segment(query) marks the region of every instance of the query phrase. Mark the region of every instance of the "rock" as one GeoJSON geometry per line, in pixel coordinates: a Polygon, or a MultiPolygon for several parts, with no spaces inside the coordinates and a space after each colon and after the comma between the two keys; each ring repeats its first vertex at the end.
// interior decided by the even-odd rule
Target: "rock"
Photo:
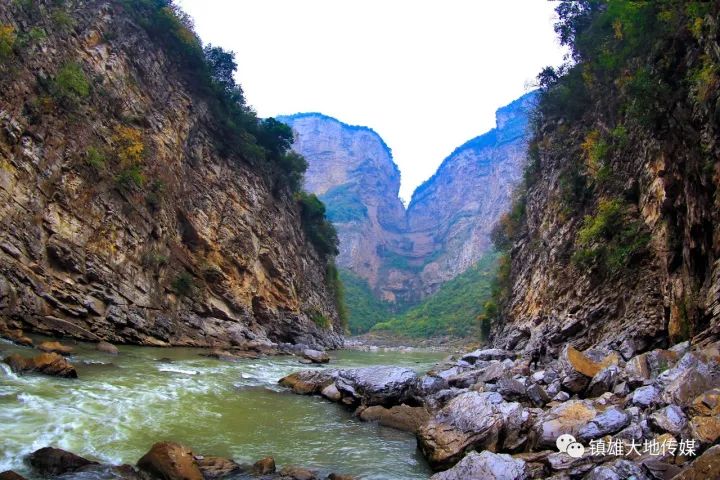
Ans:
{"type": "Polygon", "coordinates": [[[189,448],[174,442],[159,442],[154,444],[151,448],[137,463],[138,468],[143,471],[160,478],[162,480],[203,480],[203,476],[198,464],[194,458],[193,453],[189,448]]]}
{"type": "Polygon", "coordinates": [[[225,350],[219,349],[214,349],[208,352],[200,353],[200,356],[217,359],[222,361],[233,362],[237,362],[244,359],[259,359],[262,355],[255,351],[240,351],[230,352],[225,350]]]}
{"type": "Polygon", "coordinates": [[[333,383],[337,374],[336,371],[328,370],[319,371],[315,370],[307,370],[305,371],[297,372],[289,375],[278,381],[281,385],[292,389],[294,393],[305,395],[315,394],[319,393],[326,387],[333,383]]]}
{"type": "Polygon", "coordinates": [[[77,373],[75,367],[59,354],[55,353],[44,353],[37,356],[30,358],[23,357],[18,354],[13,354],[2,360],[9,365],[13,371],[19,374],[28,373],[38,373],[66,378],[77,378],[77,373]]]}
{"type": "Polygon", "coordinates": [[[579,351],[572,346],[568,344],[562,351],[560,358],[565,367],[569,367],[571,371],[577,372],[589,378],[593,377],[604,368],[618,364],[619,358],[617,352],[612,352],[599,361],[592,360],[589,356],[584,353],[579,351]]]}
{"type": "Polygon", "coordinates": [[[197,456],[195,459],[200,470],[205,480],[212,480],[221,478],[242,471],[242,466],[230,459],[214,456],[197,456]]]}
{"type": "Polygon", "coordinates": [[[412,390],[417,381],[417,375],[412,369],[399,367],[385,366],[378,366],[343,370],[339,370],[335,382],[337,389],[345,396],[350,397],[366,406],[379,405],[391,406],[401,403],[413,395],[412,390]]]}
{"type": "Polygon", "coordinates": [[[647,354],[642,354],[631,358],[626,364],[625,369],[626,380],[632,389],[644,384],[645,381],[651,378],[650,370],[647,361],[647,354]]]}
{"type": "Polygon", "coordinates": [[[627,412],[616,407],[610,407],[596,416],[578,431],[578,437],[584,441],[588,441],[592,439],[596,439],[619,431],[624,428],[630,423],[631,417],[627,412]]]}
{"type": "Polygon", "coordinates": [[[118,348],[110,343],[103,341],[102,341],[96,344],[96,350],[105,353],[112,355],[116,355],[120,354],[118,348]]]}
{"type": "Polygon", "coordinates": [[[660,393],[655,386],[649,385],[650,386],[641,387],[637,389],[633,393],[631,401],[632,404],[645,408],[660,402],[660,393]]]}
{"type": "Polygon", "coordinates": [[[317,480],[317,472],[304,468],[293,466],[286,466],[279,472],[281,477],[290,479],[295,480],[317,480]]]}
{"type": "Polygon", "coordinates": [[[570,395],[566,392],[561,391],[554,396],[552,400],[556,402],[564,402],[570,399],[570,395]]]}
{"type": "Polygon", "coordinates": [[[0,480],[27,480],[26,478],[20,475],[13,471],[9,470],[9,471],[0,472],[0,480]]]}
{"type": "Polygon", "coordinates": [[[327,363],[331,360],[328,354],[322,351],[310,349],[305,349],[303,352],[303,357],[308,360],[309,360],[313,363],[317,363],[319,364],[323,363],[327,363]]]}
{"type": "Polygon", "coordinates": [[[492,480],[525,480],[530,478],[528,468],[525,461],[519,459],[515,459],[509,455],[505,454],[496,454],[486,450],[479,453],[475,452],[471,452],[452,468],[446,471],[438,473],[432,476],[430,480],[469,480],[473,479],[492,480]]]}
{"type": "Polygon", "coordinates": [[[57,353],[63,355],[68,355],[72,354],[74,350],[72,347],[64,345],[56,341],[44,341],[39,344],[37,348],[44,352],[53,353],[57,353]]]}
{"type": "Polygon", "coordinates": [[[556,448],[556,441],[559,436],[565,434],[577,436],[580,430],[596,417],[597,413],[591,402],[579,400],[570,400],[551,409],[540,417],[536,426],[537,434],[537,448],[556,448]]]}
{"type": "Polygon", "coordinates": [[[336,402],[341,401],[342,397],[341,393],[338,390],[334,383],[332,383],[321,390],[321,395],[331,401],[336,402]]]}
{"type": "Polygon", "coordinates": [[[459,460],[467,450],[481,449],[496,450],[499,435],[503,427],[504,420],[497,407],[503,400],[499,394],[492,392],[479,393],[475,392],[466,392],[451,400],[438,414],[419,429],[417,434],[419,447],[432,467],[437,469],[450,466],[459,460]]]}
{"type": "Polygon", "coordinates": [[[516,353],[512,351],[492,348],[494,349],[478,349],[461,357],[461,360],[471,364],[475,364],[478,361],[503,360],[508,359],[515,359],[516,353]]]}
{"type": "Polygon", "coordinates": [[[253,466],[252,470],[254,475],[266,475],[270,474],[275,473],[276,469],[274,458],[272,456],[268,456],[256,462],[253,466]]]}
{"type": "Polygon", "coordinates": [[[695,414],[707,416],[716,415],[720,415],[720,388],[715,388],[705,392],[694,399],[692,403],[691,409],[695,414]]]}
{"type": "Polygon", "coordinates": [[[23,331],[19,329],[6,329],[4,324],[0,324],[0,337],[5,338],[19,345],[24,346],[33,346],[33,341],[23,333],[23,331]]]}
{"type": "Polygon", "coordinates": [[[537,384],[532,384],[527,390],[527,397],[532,401],[535,406],[542,407],[550,401],[550,397],[546,392],[541,386],[537,384]]]}
{"type": "Polygon", "coordinates": [[[650,473],[649,480],[653,480],[657,479],[662,480],[670,480],[680,473],[682,469],[674,465],[661,460],[651,459],[642,460],[642,464],[650,473]]]}
{"type": "Polygon", "coordinates": [[[618,378],[620,371],[617,365],[612,365],[605,368],[598,372],[592,379],[586,391],[587,396],[592,398],[597,397],[608,391],[612,391],[618,378]]]}
{"type": "Polygon", "coordinates": [[[62,475],[66,473],[75,472],[85,467],[93,465],[98,465],[98,463],[84,458],[67,451],[51,447],[44,447],[30,454],[27,458],[27,463],[38,473],[43,476],[55,476],[62,475]]]}
{"type": "Polygon", "coordinates": [[[674,366],[679,358],[678,354],[670,350],[656,349],[645,354],[648,366],[652,377],[656,377],[674,366]]]}
{"type": "Polygon", "coordinates": [[[692,462],[689,467],[673,478],[673,480],[704,480],[717,479],[720,471],[720,445],[715,445],[707,450],[699,457],[692,462]]]}
{"type": "Polygon", "coordinates": [[[637,347],[635,343],[632,339],[624,339],[621,343],[618,349],[624,360],[629,360],[634,354],[637,350],[637,347]]]}
{"type": "Polygon", "coordinates": [[[509,401],[518,400],[526,397],[526,388],[524,384],[518,380],[513,378],[503,377],[497,383],[497,392],[501,394],[505,400],[509,401]]]}
{"type": "Polygon", "coordinates": [[[687,420],[682,410],[677,405],[670,405],[655,412],[649,416],[650,425],[659,432],[668,432],[678,437],[687,424],[687,420]]]}
{"type": "Polygon", "coordinates": [[[359,480],[355,477],[350,475],[345,475],[334,473],[330,473],[327,478],[329,480],[359,480]]]}
{"type": "Polygon", "coordinates": [[[447,379],[439,376],[427,374],[421,377],[418,381],[416,387],[416,393],[421,397],[426,397],[449,387],[447,379]]]}
{"type": "Polygon", "coordinates": [[[651,480],[653,479],[646,474],[640,465],[624,459],[615,460],[594,468],[589,474],[583,477],[583,480],[651,480]]]}
{"type": "Polygon", "coordinates": [[[360,418],[365,421],[376,421],[382,425],[405,431],[415,433],[421,425],[425,424],[430,418],[429,412],[423,407],[413,407],[403,404],[387,408],[378,405],[369,407],[362,411],[360,418]]]}
{"type": "Polygon", "coordinates": [[[691,419],[690,424],[690,428],[693,438],[694,438],[704,445],[712,444],[718,441],[720,437],[720,416],[710,416],[704,417],[698,416],[691,419]]]}
{"type": "Polygon", "coordinates": [[[695,367],[685,369],[678,369],[670,373],[666,378],[659,379],[659,383],[664,386],[662,396],[664,402],[670,404],[676,404],[682,406],[687,406],[699,395],[708,390],[711,386],[708,378],[695,367]]]}

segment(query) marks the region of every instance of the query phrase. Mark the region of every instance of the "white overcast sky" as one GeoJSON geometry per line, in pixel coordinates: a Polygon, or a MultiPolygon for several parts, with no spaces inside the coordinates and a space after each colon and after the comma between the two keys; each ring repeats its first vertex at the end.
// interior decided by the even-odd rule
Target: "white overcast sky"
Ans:
{"type": "Polygon", "coordinates": [[[402,173],[401,197],[408,201],[415,187],[433,174],[444,158],[462,143],[494,127],[494,111],[526,92],[543,66],[561,64],[563,52],[553,32],[554,4],[544,0],[177,0],[194,19],[196,28],[203,41],[235,51],[239,67],[237,75],[249,102],[262,117],[313,111],[327,114],[349,124],[369,126],[379,133],[390,147],[402,173]]]}

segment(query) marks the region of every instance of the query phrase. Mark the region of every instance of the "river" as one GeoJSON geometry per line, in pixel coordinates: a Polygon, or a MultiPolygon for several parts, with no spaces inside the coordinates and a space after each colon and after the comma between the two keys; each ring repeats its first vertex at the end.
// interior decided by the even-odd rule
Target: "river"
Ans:
{"type": "MultiPolygon", "coordinates": [[[[197,454],[226,456],[247,464],[271,454],[279,466],[294,465],[316,469],[325,474],[331,471],[356,475],[364,479],[427,479],[431,472],[416,448],[414,435],[357,420],[345,408],[319,398],[293,395],[277,385],[277,380],[294,371],[314,367],[299,364],[296,357],[277,357],[229,362],[200,357],[201,349],[119,346],[120,355],[113,357],[94,350],[91,344],[74,345],[75,353],[68,359],[77,367],[79,379],[73,380],[36,375],[16,376],[5,363],[0,365],[0,471],[11,469],[34,479],[23,462],[22,457],[38,448],[53,446],[108,463],[133,465],[156,441],[171,440],[191,446],[197,454]]],[[[338,351],[331,354],[333,367],[380,365],[408,366],[423,372],[445,355],[437,352],[376,352],[338,351]]],[[[32,350],[0,341],[0,351],[3,357],[15,351],[29,356],[32,350]]]]}

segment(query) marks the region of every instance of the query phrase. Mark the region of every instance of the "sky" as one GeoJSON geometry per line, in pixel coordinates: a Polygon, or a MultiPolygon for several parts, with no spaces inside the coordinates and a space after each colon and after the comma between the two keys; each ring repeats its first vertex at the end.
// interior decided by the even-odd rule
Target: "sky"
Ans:
{"type": "Polygon", "coordinates": [[[444,158],[464,142],[495,127],[494,111],[530,90],[537,74],[544,66],[561,64],[564,52],[554,34],[554,3],[543,0],[177,0],[178,4],[194,18],[195,27],[202,40],[235,52],[238,64],[237,81],[242,85],[247,101],[261,117],[302,112],[321,112],[349,124],[367,126],[377,131],[391,149],[402,174],[401,196],[407,203],[414,189],[433,174],[444,158]]]}

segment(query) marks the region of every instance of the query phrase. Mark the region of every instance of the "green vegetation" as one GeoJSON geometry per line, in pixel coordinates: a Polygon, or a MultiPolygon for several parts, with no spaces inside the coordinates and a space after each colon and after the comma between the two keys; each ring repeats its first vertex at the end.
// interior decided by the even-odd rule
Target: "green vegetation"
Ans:
{"type": "Polygon", "coordinates": [[[326,274],[326,283],[332,292],[341,325],[346,332],[349,327],[349,315],[345,298],[345,286],[342,281],[338,269],[333,261],[328,263],[326,274]]]}
{"type": "Polygon", "coordinates": [[[376,324],[371,330],[376,331],[387,331],[403,336],[426,337],[440,335],[449,335],[463,337],[480,334],[480,323],[478,318],[490,304],[486,303],[490,298],[496,270],[498,257],[498,253],[489,253],[468,270],[441,286],[440,290],[417,306],[410,309],[406,312],[387,321],[376,324]]]}
{"type": "Polygon", "coordinates": [[[174,291],[179,295],[186,296],[190,296],[194,288],[194,282],[193,278],[187,271],[183,271],[175,277],[171,285],[174,291]]]}
{"type": "Polygon", "coordinates": [[[142,167],[139,165],[133,165],[121,170],[118,175],[115,176],[115,181],[120,188],[142,187],[145,182],[145,178],[142,171],[142,167]]]}
{"type": "Polygon", "coordinates": [[[50,92],[57,102],[67,109],[73,109],[77,107],[79,103],[90,95],[90,84],[84,72],[79,64],[75,63],[69,63],[62,66],[49,86],[50,92]]]}
{"type": "Polygon", "coordinates": [[[347,269],[341,268],[338,273],[345,289],[345,299],[347,306],[350,333],[359,334],[369,331],[376,324],[392,317],[391,304],[378,299],[374,294],[366,280],[363,279],[347,269]]]}
{"type": "Polygon", "coordinates": [[[319,311],[312,311],[308,313],[310,318],[319,328],[326,329],[331,328],[331,323],[329,319],[319,311]]]}
{"type": "Polygon", "coordinates": [[[86,164],[96,170],[99,171],[104,169],[106,165],[106,158],[103,152],[101,152],[98,148],[94,147],[89,147],[86,152],[85,159],[86,164]]]}
{"type": "Polygon", "coordinates": [[[56,9],[52,11],[50,16],[53,23],[59,30],[66,33],[72,30],[75,26],[75,20],[71,17],[69,13],[63,9],[56,9]]]}
{"type": "Polygon", "coordinates": [[[300,208],[303,228],[307,236],[312,243],[319,254],[325,258],[339,254],[338,248],[339,242],[335,228],[325,215],[325,206],[316,195],[303,192],[299,192],[295,194],[295,198],[300,208]]]}
{"type": "Polygon", "coordinates": [[[360,220],[367,217],[367,209],[355,190],[358,186],[350,184],[346,184],[332,188],[320,197],[327,207],[327,213],[328,217],[332,222],[341,223],[360,220]]]}
{"type": "Polygon", "coordinates": [[[572,258],[574,263],[585,268],[600,266],[605,273],[613,273],[629,265],[633,259],[645,252],[650,237],[639,220],[632,220],[627,207],[618,200],[601,200],[595,215],[585,217],[583,226],[578,232],[577,244],[580,248],[576,250],[572,258]]]}
{"type": "Polygon", "coordinates": [[[16,33],[14,27],[11,25],[0,24],[0,62],[3,62],[10,58],[13,54],[13,48],[15,44],[16,38],[16,33]]]}

